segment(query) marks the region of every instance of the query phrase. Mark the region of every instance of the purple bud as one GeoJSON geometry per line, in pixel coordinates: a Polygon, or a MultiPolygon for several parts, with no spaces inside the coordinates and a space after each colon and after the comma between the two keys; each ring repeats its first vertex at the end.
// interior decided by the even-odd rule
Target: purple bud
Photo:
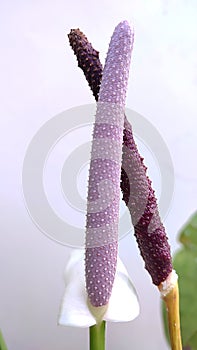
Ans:
{"type": "Polygon", "coordinates": [[[93,306],[102,306],[108,304],[112,289],[116,270],[118,241],[119,207],[120,194],[119,187],[121,171],[122,145],[123,136],[124,114],[125,103],[129,72],[131,53],[133,41],[133,34],[127,22],[121,22],[115,29],[110,43],[103,74],[100,91],[93,134],[92,149],[89,176],[87,210],[86,245],[86,287],[90,301],[93,306]]]}

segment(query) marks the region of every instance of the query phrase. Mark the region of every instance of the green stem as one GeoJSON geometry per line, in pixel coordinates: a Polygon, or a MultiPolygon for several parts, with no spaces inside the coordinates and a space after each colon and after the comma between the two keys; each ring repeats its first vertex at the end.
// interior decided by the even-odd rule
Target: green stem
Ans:
{"type": "Polygon", "coordinates": [[[7,347],[4,340],[1,330],[0,331],[0,350],[7,350],[7,347]]]}
{"type": "Polygon", "coordinates": [[[89,329],[90,339],[90,350],[105,350],[105,321],[103,321],[95,325],[90,327],[89,329]]]}

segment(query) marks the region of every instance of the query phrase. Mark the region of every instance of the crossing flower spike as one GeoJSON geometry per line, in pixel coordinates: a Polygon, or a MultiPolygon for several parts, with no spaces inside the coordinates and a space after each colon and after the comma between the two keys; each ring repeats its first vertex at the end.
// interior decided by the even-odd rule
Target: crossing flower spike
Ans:
{"type": "MultiPolygon", "coordinates": [[[[140,251],[145,263],[145,267],[151,276],[153,283],[158,286],[169,277],[172,271],[172,262],[169,243],[164,227],[160,219],[156,198],[152,187],[151,182],[146,173],[147,169],[143,162],[143,159],[140,155],[134,139],[131,125],[125,115],[124,124],[123,139],[121,180],[120,184],[123,195],[123,199],[129,210],[134,228],[135,234],[140,251]]],[[[78,65],[83,71],[97,101],[100,87],[102,76],[102,66],[99,58],[99,54],[88,41],[87,37],[78,29],[73,30],[69,33],[69,40],[70,44],[73,49],[78,61],[78,65]],[[87,73],[87,62],[89,62],[89,68],[87,73]]]]}

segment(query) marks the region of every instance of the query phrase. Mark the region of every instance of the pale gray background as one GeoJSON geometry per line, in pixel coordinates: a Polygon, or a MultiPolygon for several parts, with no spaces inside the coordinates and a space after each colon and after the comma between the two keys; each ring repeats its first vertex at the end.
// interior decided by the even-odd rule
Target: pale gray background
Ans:
{"type": "MultiPolygon", "coordinates": [[[[128,91],[127,106],[144,115],[161,133],[171,153],[175,170],[175,187],[174,198],[165,222],[173,251],[177,249],[176,236],[179,229],[196,208],[197,187],[196,162],[197,147],[196,138],[197,120],[196,116],[197,76],[197,25],[196,21],[197,9],[196,1],[173,0],[169,1],[146,0],[98,1],[69,1],[65,0],[47,1],[25,1],[1,1],[0,5],[1,47],[0,63],[1,91],[1,144],[0,149],[1,185],[0,274],[1,278],[0,299],[0,324],[7,342],[9,350],[39,350],[88,349],[88,329],[63,328],[57,326],[57,315],[64,288],[62,274],[71,249],[54,242],[41,233],[28,216],[24,203],[21,182],[22,165],[27,146],[36,132],[47,120],[66,109],[83,104],[94,102],[84,77],[77,67],[66,36],[70,29],[78,27],[85,32],[96,48],[100,49],[102,62],[104,61],[110,37],[116,24],[124,18],[135,24],[135,43],[128,91]]],[[[168,350],[163,334],[160,313],[160,299],[158,291],[151,283],[150,278],[145,271],[134,240],[130,235],[120,242],[120,256],[127,266],[137,289],[141,306],[141,314],[134,322],[126,324],[109,324],[107,336],[108,349],[168,350]]],[[[154,186],[159,194],[159,183],[155,179],[154,186]]]]}

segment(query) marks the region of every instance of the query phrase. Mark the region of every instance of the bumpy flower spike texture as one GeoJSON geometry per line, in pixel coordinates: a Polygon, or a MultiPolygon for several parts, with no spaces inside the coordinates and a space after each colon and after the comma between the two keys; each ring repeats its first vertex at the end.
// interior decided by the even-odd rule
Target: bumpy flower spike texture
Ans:
{"type": "Polygon", "coordinates": [[[111,39],[102,78],[94,128],[89,176],[87,210],[86,241],[86,286],[89,299],[91,304],[96,307],[105,305],[108,303],[112,290],[116,269],[118,241],[119,205],[120,196],[119,191],[121,168],[123,129],[124,121],[124,113],[126,94],[129,72],[131,53],[133,42],[133,33],[127,22],[123,21],[115,29],[111,39]]]}
{"type": "Polygon", "coordinates": [[[102,75],[102,66],[99,60],[99,52],[95,50],[92,46],[88,41],[87,37],[78,29],[72,29],[68,35],[69,40],[73,50],[78,60],[78,65],[83,71],[93,93],[96,100],[98,100],[98,94],[99,92],[102,75]]]}
{"type": "MultiPolygon", "coordinates": [[[[145,262],[145,267],[151,275],[153,283],[157,285],[166,280],[172,270],[172,265],[170,249],[164,227],[160,219],[156,199],[151,185],[151,181],[146,174],[146,168],[139,153],[133,137],[132,128],[125,115],[124,126],[123,149],[121,177],[121,189],[123,193],[123,198],[130,212],[133,225],[134,225],[135,234],[141,254],[145,262]]],[[[69,36],[70,45],[73,48],[80,66],[83,71],[97,101],[102,75],[102,66],[99,59],[98,51],[95,51],[83,33],[78,30],[72,30],[69,36]],[[75,35],[75,32],[80,35],[75,35]],[[88,61],[88,67],[86,64],[88,61]]]]}
{"type": "Polygon", "coordinates": [[[130,212],[138,245],[142,256],[145,262],[145,267],[151,275],[153,283],[158,286],[162,282],[166,280],[172,270],[172,265],[170,249],[164,227],[162,223],[159,215],[157,203],[154,192],[151,185],[151,181],[146,174],[147,169],[143,163],[143,159],[139,154],[133,136],[132,129],[127,120],[125,120],[124,141],[123,148],[122,177],[121,187],[123,191],[123,197],[130,212]]]}

